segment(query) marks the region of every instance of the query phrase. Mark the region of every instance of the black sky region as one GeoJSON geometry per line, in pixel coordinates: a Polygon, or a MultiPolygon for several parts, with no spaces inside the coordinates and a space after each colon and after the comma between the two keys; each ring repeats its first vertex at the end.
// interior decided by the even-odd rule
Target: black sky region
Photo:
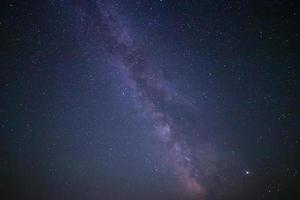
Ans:
{"type": "Polygon", "coordinates": [[[1,78],[0,99],[0,199],[140,200],[265,200],[300,199],[299,164],[299,80],[296,75],[299,65],[299,29],[297,1],[264,1],[144,0],[71,0],[15,1],[1,1],[0,12],[0,74],[1,78]]]}

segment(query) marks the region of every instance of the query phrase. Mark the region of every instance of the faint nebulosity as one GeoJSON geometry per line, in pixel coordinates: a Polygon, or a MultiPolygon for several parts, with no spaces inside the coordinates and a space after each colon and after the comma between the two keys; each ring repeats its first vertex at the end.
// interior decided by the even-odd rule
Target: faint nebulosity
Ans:
{"type": "Polygon", "coordinates": [[[300,86],[296,76],[296,69],[299,65],[299,34],[296,1],[183,1],[154,0],[150,1],[90,0],[71,0],[53,1],[7,1],[1,7],[0,23],[1,31],[1,148],[1,199],[50,199],[157,200],[296,199],[300,198],[299,185],[299,112],[297,90],[300,86]]]}

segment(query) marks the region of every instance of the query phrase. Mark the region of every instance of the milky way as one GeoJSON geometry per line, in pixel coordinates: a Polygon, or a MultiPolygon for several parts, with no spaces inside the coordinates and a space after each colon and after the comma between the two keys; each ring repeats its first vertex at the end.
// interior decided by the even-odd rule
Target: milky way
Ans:
{"type": "Polygon", "coordinates": [[[175,126],[172,117],[165,112],[160,108],[160,104],[167,105],[177,96],[175,92],[170,89],[164,82],[163,78],[160,71],[149,64],[146,56],[140,53],[141,52],[139,47],[121,25],[115,16],[106,8],[102,5],[98,5],[103,21],[107,28],[107,35],[113,55],[116,66],[120,71],[123,76],[124,84],[128,87],[132,89],[136,99],[142,106],[146,115],[153,124],[156,133],[161,142],[168,147],[170,155],[169,164],[173,167],[175,172],[185,191],[202,199],[204,195],[204,189],[197,178],[194,175],[192,171],[191,154],[189,147],[175,137],[179,130],[177,128],[180,124],[175,126]]]}
{"type": "Polygon", "coordinates": [[[0,53],[1,57],[0,134],[0,181],[1,199],[13,199],[135,200],[264,200],[299,199],[299,105],[298,94],[299,82],[296,78],[296,72],[299,65],[299,25],[296,1],[261,1],[151,0],[11,0],[2,2],[0,19],[1,39],[0,53]]]}

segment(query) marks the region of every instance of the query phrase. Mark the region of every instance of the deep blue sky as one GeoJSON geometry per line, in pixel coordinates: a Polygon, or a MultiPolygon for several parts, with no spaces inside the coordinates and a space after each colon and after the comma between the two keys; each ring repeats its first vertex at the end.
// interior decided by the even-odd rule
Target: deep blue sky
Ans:
{"type": "Polygon", "coordinates": [[[209,199],[296,199],[300,197],[299,188],[299,108],[298,97],[299,81],[296,77],[296,69],[299,65],[299,30],[296,19],[299,14],[294,1],[170,1],[166,0],[148,1],[55,1],[7,1],[2,4],[0,14],[1,57],[0,130],[0,179],[1,199],[101,199],[105,200],[146,199],[209,199]],[[204,197],[200,197],[185,187],[193,180],[206,191],[204,197]],[[171,127],[171,141],[160,138],[166,125],[171,127]],[[189,174],[189,179],[183,179],[185,172],[189,174]],[[128,74],[120,69],[123,65],[128,74]],[[180,150],[173,152],[179,144],[180,150]],[[153,117],[158,113],[161,117],[153,117]]]}

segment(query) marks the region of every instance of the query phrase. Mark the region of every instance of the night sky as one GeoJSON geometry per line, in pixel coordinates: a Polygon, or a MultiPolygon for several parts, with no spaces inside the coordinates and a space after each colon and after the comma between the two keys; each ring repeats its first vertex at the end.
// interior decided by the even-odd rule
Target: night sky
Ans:
{"type": "Polygon", "coordinates": [[[1,1],[0,12],[0,81],[0,199],[75,200],[221,200],[300,199],[300,188],[299,89],[300,83],[296,76],[296,70],[299,66],[299,23],[296,19],[299,14],[296,1],[222,1],[194,0],[68,0],[1,1]]]}

